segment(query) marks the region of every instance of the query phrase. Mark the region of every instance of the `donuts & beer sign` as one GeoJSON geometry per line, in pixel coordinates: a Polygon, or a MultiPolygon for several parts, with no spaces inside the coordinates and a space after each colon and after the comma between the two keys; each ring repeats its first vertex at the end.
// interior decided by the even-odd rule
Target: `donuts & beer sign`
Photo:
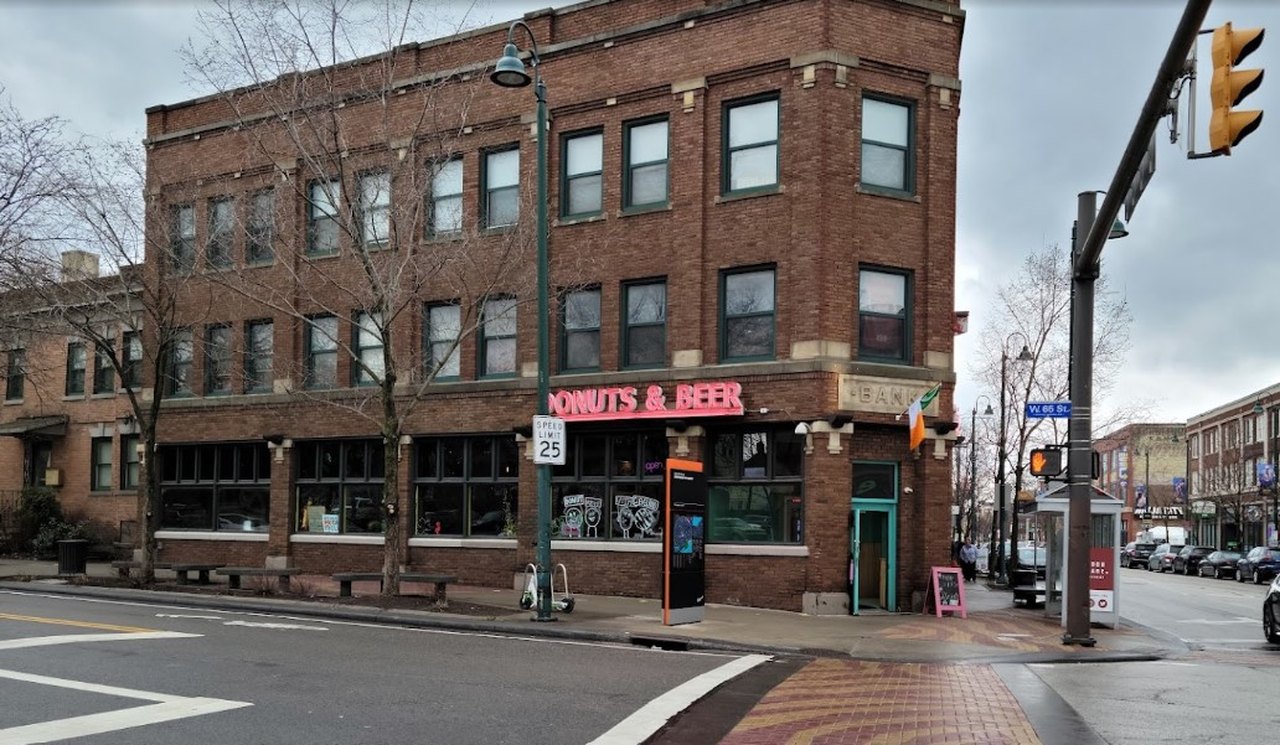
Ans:
{"type": "Polygon", "coordinates": [[[548,394],[549,414],[569,421],[578,421],[686,417],[731,416],[744,414],[744,408],[741,399],[742,385],[735,381],[715,381],[709,382],[681,383],[665,387],[661,385],[600,387],[556,390],[548,394]]]}

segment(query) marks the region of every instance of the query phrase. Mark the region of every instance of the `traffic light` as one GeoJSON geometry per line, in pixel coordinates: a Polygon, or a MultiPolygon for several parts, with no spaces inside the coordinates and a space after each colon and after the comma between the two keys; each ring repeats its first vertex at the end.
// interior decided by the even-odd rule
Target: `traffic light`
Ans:
{"type": "Polygon", "coordinates": [[[1212,37],[1212,55],[1213,71],[1210,91],[1212,110],[1209,128],[1210,149],[1229,156],[1232,147],[1258,128],[1264,112],[1258,110],[1233,111],[1234,107],[1258,88],[1263,78],[1263,69],[1235,70],[1235,66],[1258,48],[1263,40],[1264,28],[1234,30],[1229,22],[1214,30],[1212,37]]]}
{"type": "Polygon", "coordinates": [[[1030,471],[1033,476],[1051,478],[1060,475],[1063,469],[1062,456],[1062,450],[1058,448],[1031,449],[1030,456],[1030,471]]]}

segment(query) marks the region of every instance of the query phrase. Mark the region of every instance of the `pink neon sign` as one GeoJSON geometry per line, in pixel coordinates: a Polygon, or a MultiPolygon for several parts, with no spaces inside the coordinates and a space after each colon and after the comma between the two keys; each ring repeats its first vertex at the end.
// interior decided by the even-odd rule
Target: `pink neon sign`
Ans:
{"type": "Polygon", "coordinates": [[[659,384],[645,387],[643,400],[637,387],[629,386],[555,390],[549,394],[548,405],[551,415],[572,421],[659,418],[676,416],[697,417],[742,415],[744,410],[741,400],[742,385],[735,381],[718,381],[705,383],[677,384],[672,397],[659,384]]]}

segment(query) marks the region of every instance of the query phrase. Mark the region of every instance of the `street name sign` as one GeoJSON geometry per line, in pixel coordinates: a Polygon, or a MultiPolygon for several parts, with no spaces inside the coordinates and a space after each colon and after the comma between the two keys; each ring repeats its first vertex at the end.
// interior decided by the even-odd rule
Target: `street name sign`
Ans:
{"type": "Polygon", "coordinates": [[[1070,401],[1060,401],[1058,402],[1027,402],[1025,406],[1025,413],[1028,418],[1070,418],[1071,414],[1072,405],[1070,401]]]}

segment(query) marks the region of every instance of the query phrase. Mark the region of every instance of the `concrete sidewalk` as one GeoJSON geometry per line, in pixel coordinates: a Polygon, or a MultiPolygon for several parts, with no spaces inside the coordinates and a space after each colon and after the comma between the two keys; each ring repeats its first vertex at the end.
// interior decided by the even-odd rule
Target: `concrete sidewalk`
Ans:
{"type": "MultiPolygon", "coordinates": [[[[1186,652],[1182,645],[1134,626],[1122,625],[1120,629],[1094,628],[1095,647],[1063,646],[1060,622],[1040,609],[1013,608],[1011,593],[978,583],[965,584],[968,618],[901,613],[868,612],[858,616],[814,616],[782,611],[708,604],[704,622],[670,627],[661,624],[661,602],[656,599],[576,595],[573,613],[555,613],[555,622],[534,622],[532,612],[519,610],[520,591],[451,585],[447,591],[451,603],[493,607],[492,615],[377,608],[373,603],[337,602],[337,583],[327,576],[299,575],[294,582],[309,594],[259,596],[229,593],[224,584],[182,590],[161,578],[161,590],[79,585],[57,576],[57,563],[0,559],[0,588],[146,601],[196,607],[283,613],[298,616],[380,622],[523,635],[545,636],[696,649],[718,649],[889,662],[995,662],[1118,661],[1156,659],[1186,652]]],[[[90,562],[87,567],[90,577],[115,577],[109,563],[90,562]]],[[[375,594],[377,583],[356,583],[356,596],[375,594]]]]}

